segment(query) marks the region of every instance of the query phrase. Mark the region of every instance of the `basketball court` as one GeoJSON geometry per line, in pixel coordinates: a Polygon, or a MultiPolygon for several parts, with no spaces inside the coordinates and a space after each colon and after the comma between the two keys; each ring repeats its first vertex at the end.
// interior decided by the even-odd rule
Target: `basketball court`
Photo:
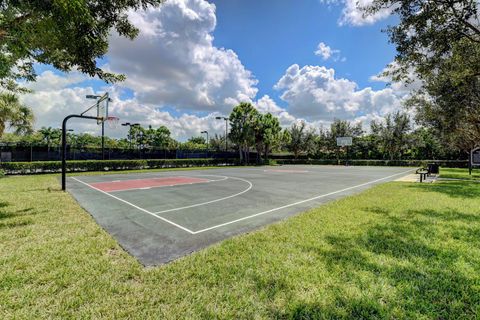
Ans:
{"type": "Polygon", "coordinates": [[[148,266],[161,264],[178,258],[233,236],[251,231],[335,199],[359,192],[376,184],[394,180],[410,173],[413,169],[393,167],[292,166],[224,168],[206,170],[176,171],[78,176],[67,178],[67,189],[98,223],[116,239],[124,249],[134,256],[143,264],[148,266]]]}

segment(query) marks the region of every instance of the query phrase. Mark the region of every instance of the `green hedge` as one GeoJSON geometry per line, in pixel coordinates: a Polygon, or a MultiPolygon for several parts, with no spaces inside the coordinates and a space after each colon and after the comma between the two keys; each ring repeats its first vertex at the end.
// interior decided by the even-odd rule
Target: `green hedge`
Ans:
{"type": "MultiPolygon", "coordinates": [[[[72,161],[67,161],[67,172],[73,172],[122,170],[147,169],[160,168],[170,168],[204,166],[210,166],[233,165],[237,164],[235,160],[213,159],[155,159],[151,160],[94,160],[72,161]]],[[[24,174],[47,173],[52,173],[61,172],[61,161],[38,161],[36,162],[4,162],[0,163],[0,170],[2,170],[7,174],[24,174]]]]}
{"type": "MultiPolygon", "coordinates": [[[[91,160],[67,161],[67,171],[69,172],[131,170],[138,169],[168,168],[174,168],[204,166],[218,166],[239,165],[238,161],[231,159],[155,159],[151,160],[91,160]]],[[[0,170],[8,174],[56,173],[61,171],[61,161],[38,161],[36,162],[0,162],[0,170]]],[[[427,163],[437,163],[442,167],[455,167],[464,168],[468,166],[468,161],[456,160],[350,160],[349,164],[355,166],[410,166],[415,167],[426,166],[427,163]]],[[[336,159],[276,159],[270,164],[289,164],[344,165],[346,160],[341,160],[338,164],[336,159]]]]}
{"type": "MultiPolygon", "coordinates": [[[[436,163],[440,165],[440,167],[465,168],[468,167],[468,160],[349,160],[347,164],[354,166],[402,166],[421,167],[425,167],[429,163],[436,163]]],[[[339,162],[335,159],[276,159],[277,164],[295,164],[338,165],[345,165],[345,160],[340,160],[339,162]]]]}

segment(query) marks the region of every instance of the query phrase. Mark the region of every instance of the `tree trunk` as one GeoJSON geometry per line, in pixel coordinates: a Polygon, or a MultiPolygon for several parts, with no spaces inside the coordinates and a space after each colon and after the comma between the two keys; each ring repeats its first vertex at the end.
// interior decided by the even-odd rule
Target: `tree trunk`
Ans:
{"type": "Polygon", "coordinates": [[[262,152],[261,143],[257,143],[256,145],[257,155],[256,160],[258,165],[259,164],[261,163],[261,154],[262,152]]]}

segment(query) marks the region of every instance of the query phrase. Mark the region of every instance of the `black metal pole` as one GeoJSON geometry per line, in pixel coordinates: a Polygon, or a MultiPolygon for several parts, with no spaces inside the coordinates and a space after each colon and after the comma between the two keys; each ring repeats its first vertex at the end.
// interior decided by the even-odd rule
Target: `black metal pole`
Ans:
{"type": "Polygon", "coordinates": [[[225,119],[226,124],[225,135],[225,151],[228,152],[228,119],[225,119]]]}
{"type": "Polygon", "coordinates": [[[472,149],[469,154],[469,174],[471,177],[472,173],[472,161],[473,153],[473,149],[472,149]]]}
{"type": "Polygon", "coordinates": [[[345,165],[348,166],[349,156],[349,146],[346,146],[346,161],[345,165]]]}
{"type": "MultiPolygon", "coordinates": [[[[129,149],[132,149],[132,127],[133,126],[129,125],[129,149]]],[[[131,150],[130,151],[131,153],[131,150]]]]}
{"type": "Polygon", "coordinates": [[[102,156],[102,160],[105,160],[104,145],[104,123],[106,122],[102,121],[102,131],[101,148],[102,156]]]}
{"type": "Polygon", "coordinates": [[[62,168],[62,178],[61,176],[62,183],[62,190],[65,191],[66,189],[66,158],[67,150],[66,131],[67,133],[66,127],[67,121],[71,118],[80,118],[97,120],[97,117],[90,116],[76,115],[70,115],[66,117],[65,117],[62,123],[62,150],[61,154],[62,168]]]}

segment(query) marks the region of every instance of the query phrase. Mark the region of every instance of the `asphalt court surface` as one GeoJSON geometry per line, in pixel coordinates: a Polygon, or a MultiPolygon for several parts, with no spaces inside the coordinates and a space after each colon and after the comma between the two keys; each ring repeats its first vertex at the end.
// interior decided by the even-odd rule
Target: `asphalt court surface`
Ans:
{"type": "Polygon", "coordinates": [[[175,171],[96,175],[69,177],[67,183],[67,189],[86,210],[93,216],[95,220],[119,242],[121,246],[146,266],[159,265],[183,256],[235,235],[248,232],[335,199],[359,192],[380,183],[394,180],[410,173],[415,169],[392,167],[296,166],[228,168],[201,170],[175,171]]]}

